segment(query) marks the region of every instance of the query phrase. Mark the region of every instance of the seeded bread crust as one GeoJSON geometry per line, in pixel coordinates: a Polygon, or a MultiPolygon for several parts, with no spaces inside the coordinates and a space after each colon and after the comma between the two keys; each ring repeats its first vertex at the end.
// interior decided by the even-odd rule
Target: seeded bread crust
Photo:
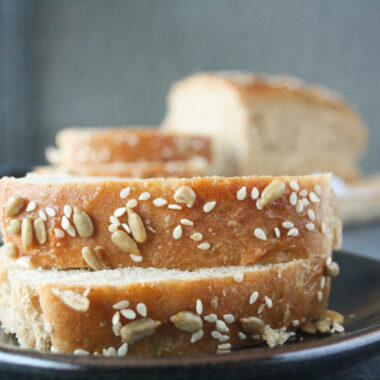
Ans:
{"type": "Polygon", "coordinates": [[[323,87],[305,83],[298,79],[287,76],[270,76],[239,72],[196,73],[173,84],[167,98],[167,113],[163,122],[163,130],[173,133],[198,133],[212,138],[215,152],[214,157],[213,174],[224,175],[249,175],[253,174],[278,175],[296,175],[330,171],[348,181],[354,181],[360,176],[358,162],[366,146],[368,131],[365,123],[357,112],[350,107],[341,96],[323,87]]]}
{"type": "Polygon", "coordinates": [[[185,179],[105,179],[101,178],[83,179],[76,177],[49,177],[32,175],[24,179],[4,178],[0,180],[0,197],[4,242],[16,244],[16,257],[28,256],[33,266],[64,268],[88,268],[89,264],[82,256],[83,247],[89,247],[104,265],[102,269],[132,266],[189,269],[234,265],[252,265],[256,263],[284,262],[297,258],[306,258],[312,253],[318,256],[340,246],[341,225],[334,204],[335,198],[330,187],[330,175],[321,175],[298,177],[208,177],[185,179]],[[262,207],[264,189],[276,182],[283,185],[283,191],[276,200],[262,207]],[[16,215],[6,216],[9,205],[18,197],[23,206],[16,215]],[[47,234],[44,242],[37,230],[30,227],[36,219],[46,219],[41,224],[47,234]],[[193,204],[182,203],[179,196],[183,188],[193,194],[193,204]],[[15,220],[22,221],[21,231],[10,233],[15,220]],[[85,234],[79,234],[79,222],[89,228],[85,234]],[[133,229],[132,234],[127,234],[128,225],[133,229]],[[294,191],[290,186],[296,186],[299,191],[294,191]],[[79,215],[75,222],[75,209],[79,215]]]}
{"type": "Polygon", "coordinates": [[[194,354],[204,352],[227,352],[231,349],[254,345],[262,339],[262,332],[253,337],[243,327],[239,319],[253,316],[259,318],[268,326],[267,335],[274,334],[272,344],[282,344],[289,336],[283,330],[292,330],[299,325],[318,316],[326,306],[330,287],[330,279],[325,276],[325,259],[314,255],[313,259],[299,260],[274,265],[239,268],[232,275],[199,278],[195,272],[193,278],[185,280],[179,279],[123,284],[98,284],[95,279],[88,284],[76,280],[41,280],[41,270],[20,268],[15,265],[8,269],[8,279],[1,282],[0,287],[11,286],[11,296],[0,298],[0,313],[5,329],[16,334],[21,346],[46,351],[53,346],[55,351],[71,353],[78,349],[93,353],[108,354],[101,350],[112,347],[117,351],[124,342],[118,332],[129,322],[145,318],[150,318],[161,323],[150,336],[135,343],[128,343],[128,354],[144,355],[194,354]],[[184,310],[200,316],[202,332],[192,333],[181,331],[170,321],[171,317],[184,310]],[[116,304],[127,300],[129,304],[124,309],[133,310],[131,320],[120,314],[115,320],[116,304]],[[85,301],[84,306],[70,302],[64,302],[60,295],[68,292],[85,301]],[[9,302],[14,313],[11,317],[3,312],[9,309],[9,302]],[[210,321],[210,314],[215,314],[218,320],[223,322],[210,321]],[[278,337],[272,329],[284,328],[278,337]],[[121,325],[114,326],[119,319],[121,325]]]}
{"type": "Polygon", "coordinates": [[[119,177],[142,178],[171,177],[186,177],[203,176],[207,174],[209,164],[204,158],[198,157],[198,158],[185,161],[165,161],[140,162],[126,163],[122,162],[73,165],[70,163],[65,163],[65,167],[43,166],[39,166],[34,169],[35,173],[47,175],[62,173],[83,176],[98,176],[119,177]]]}
{"type": "Polygon", "coordinates": [[[211,143],[209,138],[194,135],[190,136],[182,136],[177,134],[165,133],[157,129],[137,127],[112,127],[108,128],[70,128],[61,130],[56,136],[57,149],[49,147],[46,153],[47,159],[51,164],[70,169],[77,164],[87,164],[121,162],[154,161],[182,161],[191,159],[195,157],[202,157],[210,162],[212,158],[211,143]]]}

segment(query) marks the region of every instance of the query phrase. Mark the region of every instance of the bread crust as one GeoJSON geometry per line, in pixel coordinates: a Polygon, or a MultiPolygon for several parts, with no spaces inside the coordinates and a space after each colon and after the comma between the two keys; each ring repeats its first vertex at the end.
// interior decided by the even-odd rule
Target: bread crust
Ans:
{"type": "Polygon", "coordinates": [[[181,178],[186,177],[203,176],[207,174],[209,163],[204,159],[200,157],[199,158],[185,161],[169,161],[135,162],[131,163],[127,162],[102,163],[75,165],[66,162],[64,167],[44,166],[38,166],[33,171],[39,174],[69,174],[83,176],[98,176],[119,177],[142,178],[171,177],[177,177],[181,178]]]}
{"type": "Polygon", "coordinates": [[[183,136],[171,133],[166,133],[154,128],[130,127],[108,128],[70,128],[61,130],[57,135],[56,140],[58,149],[51,148],[47,149],[47,159],[52,164],[69,168],[77,164],[86,164],[120,162],[155,161],[182,161],[191,159],[195,157],[202,157],[210,162],[212,158],[211,143],[210,138],[198,136],[183,136]]]}
{"type": "MultiPolygon", "coordinates": [[[[230,343],[232,349],[256,344],[260,341],[243,331],[239,318],[255,316],[274,329],[284,328],[292,330],[296,324],[294,320],[300,323],[316,318],[326,306],[330,287],[330,279],[325,277],[324,285],[321,289],[321,277],[324,276],[325,262],[324,258],[314,256],[313,259],[292,261],[288,263],[245,269],[242,281],[238,283],[233,275],[220,278],[196,278],[189,280],[167,280],[125,285],[75,285],[53,281],[45,281],[34,289],[11,269],[8,275],[12,289],[12,307],[20,314],[30,309],[27,300],[18,298],[14,292],[19,287],[26,289],[39,299],[41,315],[33,320],[23,317],[28,334],[35,337],[22,342],[23,346],[46,351],[52,343],[56,351],[70,353],[77,349],[101,353],[103,349],[114,347],[117,351],[122,343],[120,336],[116,336],[112,329],[112,317],[117,310],[112,306],[123,300],[129,300],[128,308],[137,311],[137,303],[143,303],[147,309],[147,317],[162,323],[151,336],[133,344],[129,344],[128,354],[139,355],[149,355],[192,354],[204,352],[216,352],[219,344],[230,343]],[[192,334],[178,330],[168,318],[182,311],[189,311],[201,315],[203,335],[198,341],[191,343],[192,334]],[[86,311],[78,311],[64,303],[57,293],[69,290],[79,295],[85,294],[90,303],[86,311]],[[216,314],[218,320],[225,321],[229,331],[221,332],[228,337],[224,342],[211,337],[211,332],[217,330],[215,322],[208,322],[203,318],[210,314],[216,314]],[[250,304],[251,295],[254,291],[258,292],[257,300],[250,304]],[[231,314],[234,321],[228,320],[226,314],[231,314]],[[245,333],[245,339],[239,338],[239,333],[245,333]],[[198,300],[202,303],[202,308],[196,307],[198,300]],[[40,326],[49,326],[45,330],[40,326]]],[[[123,327],[129,320],[121,316],[120,321],[123,327]]],[[[34,275],[32,270],[28,278],[37,277],[38,273],[34,275]]],[[[136,319],[143,318],[136,312],[136,319]]]]}
{"type": "MultiPolygon", "coordinates": [[[[90,182],[75,181],[75,177],[65,177],[64,181],[46,180],[46,184],[33,184],[26,181],[5,177],[0,180],[0,203],[2,207],[2,218],[4,242],[16,244],[18,257],[29,256],[33,266],[64,268],[88,268],[89,266],[82,256],[82,249],[102,247],[101,259],[108,268],[133,266],[188,269],[234,265],[252,265],[256,263],[284,262],[297,258],[307,258],[310,252],[319,255],[332,250],[341,232],[330,184],[330,174],[299,177],[208,177],[185,179],[120,179],[116,180],[97,178],[90,182]],[[119,248],[111,238],[113,232],[110,219],[115,222],[115,211],[121,208],[125,215],[118,217],[119,223],[128,223],[127,213],[122,207],[133,202],[138,205],[132,209],[140,216],[147,235],[146,241],[137,245],[143,261],[137,262],[135,257],[119,248]],[[41,218],[41,211],[45,215],[46,243],[40,244],[34,235],[30,246],[23,246],[20,232],[11,235],[8,228],[13,220],[41,218]],[[73,212],[75,207],[87,213],[93,224],[94,234],[89,237],[81,237],[74,231],[75,237],[70,235],[68,225],[74,230],[73,212]],[[257,187],[257,196],[262,197],[263,190],[274,181],[284,182],[284,191],[279,198],[259,209],[260,199],[252,199],[251,192],[257,187]],[[182,187],[189,187],[196,194],[192,207],[176,201],[176,192],[182,187]],[[10,198],[19,196],[24,200],[23,208],[17,215],[7,216],[5,211],[10,198]],[[300,191],[296,192],[290,188],[292,180],[297,182],[300,191]],[[120,195],[124,188],[130,190],[127,198],[122,199],[120,195]],[[302,202],[304,192],[307,204],[300,210],[297,205],[302,202]],[[66,205],[70,206],[71,214],[66,219],[64,211],[66,205]],[[318,199],[317,204],[310,201],[312,192],[318,199]],[[31,202],[34,207],[33,211],[27,211],[31,202]],[[151,197],[142,201],[143,194],[151,197]],[[182,209],[171,209],[173,204],[182,209]],[[57,236],[57,229],[61,231],[61,236],[57,236]],[[294,197],[299,198],[299,202],[294,202],[294,197]],[[237,199],[245,194],[244,200],[237,199]]],[[[126,226],[116,224],[116,229],[122,232],[126,226]]],[[[40,180],[45,177],[31,176],[40,180]]]]}

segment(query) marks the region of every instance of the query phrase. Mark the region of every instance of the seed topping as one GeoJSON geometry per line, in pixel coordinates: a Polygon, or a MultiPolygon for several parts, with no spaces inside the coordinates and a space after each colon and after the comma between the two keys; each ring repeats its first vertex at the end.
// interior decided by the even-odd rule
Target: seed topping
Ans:
{"type": "Polygon", "coordinates": [[[240,318],[240,322],[244,331],[249,335],[262,335],[264,331],[265,325],[265,323],[260,319],[256,317],[243,317],[245,318],[240,318]]]}
{"type": "Polygon", "coordinates": [[[174,228],[173,233],[173,238],[177,240],[181,238],[182,234],[182,229],[181,225],[178,225],[174,228]]]}
{"type": "Polygon", "coordinates": [[[254,304],[257,300],[259,295],[258,291],[254,291],[251,295],[249,300],[249,304],[254,304]]]}
{"type": "Polygon", "coordinates": [[[198,249],[203,250],[208,250],[210,248],[210,244],[206,242],[202,243],[197,246],[198,249]]]}
{"type": "Polygon", "coordinates": [[[213,210],[216,204],[216,201],[210,201],[204,204],[206,205],[203,206],[203,210],[206,214],[207,213],[213,210]]]}
{"type": "Polygon", "coordinates": [[[112,233],[111,238],[112,242],[120,249],[125,252],[128,253],[136,255],[140,255],[140,253],[136,243],[135,242],[126,232],[119,230],[112,233]]]}
{"type": "Polygon", "coordinates": [[[283,181],[277,180],[273,180],[270,184],[266,186],[264,190],[262,191],[260,204],[263,208],[264,207],[269,204],[270,204],[280,197],[284,193],[285,189],[285,184],[283,181]]]}
{"type": "Polygon", "coordinates": [[[15,219],[11,221],[6,230],[10,234],[16,234],[20,232],[21,228],[21,220],[17,219],[15,219]]]}
{"type": "Polygon", "coordinates": [[[176,326],[176,328],[182,331],[193,334],[197,332],[202,329],[203,325],[203,324],[202,320],[200,316],[190,311],[182,311],[174,315],[169,318],[172,323],[176,326]]]}
{"type": "Polygon", "coordinates": [[[132,344],[142,340],[152,335],[155,331],[163,322],[149,318],[143,318],[128,323],[121,328],[120,333],[121,338],[124,343],[132,344]]]}
{"type": "Polygon", "coordinates": [[[141,194],[140,195],[138,199],[139,200],[143,201],[148,200],[150,199],[151,195],[149,192],[144,192],[141,194]]]}
{"type": "Polygon", "coordinates": [[[36,208],[37,207],[36,202],[32,201],[33,202],[29,202],[26,208],[26,211],[29,212],[34,211],[36,208]]]}
{"type": "Polygon", "coordinates": [[[21,235],[22,245],[24,249],[26,249],[31,246],[31,245],[33,241],[33,229],[31,220],[27,218],[22,219],[21,231],[21,235]]]}
{"type": "Polygon", "coordinates": [[[195,223],[191,221],[188,219],[181,219],[180,222],[181,224],[189,226],[193,226],[194,224],[195,223]]]}
{"type": "Polygon", "coordinates": [[[257,239],[261,240],[266,241],[267,239],[266,235],[263,229],[259,228],[257,228],[254,230],[254,234],[257,239]]]}
{"type": "Polygon", "coordinates": [[[166,200],[162,198],[155,198],[153,202],[154,206],[158,207],[162,207],[167,204],[167,200],[166,200]]]}
{"type": "Polygon", "coordinates": [[[244,200],[246,198],[247,192],[246,186],[244,186],[238,190],[237,195],[237,199],[240,200],[244,200]]]}
{"type": "Polygon", "coordinates": [[[182,186],[175,192],[174,197],[175,201],[179,203],[184,203],[190,208],[192,207],[195,201],[196,197],[196,195],[192,188],[188,186],[182,186]]]}
{"type": "Polygon", "coordinates": [[[33,225],[36,238],[39,243],[39,244],[43,244],[46,242],[47,238],[46,230],[44,222],[41,218],[37,218],[36,220],[35,218],[33,225]]]}
{"type": "Polygon", "coordinates": [[[126,199],[129,196],[131,188],[129,187],[126,188],[122,190],[121,190],[120,194],[120,198],[122,199],[126,199]]]}
{"type": "Polygon", "coordinates": [[[251,192],[251,197],[253,200],[257,200],[259,197],[259,189],[258,191],[257,187],[253,187],[253,188],[251,192]]]}
{"type": "Polygon", "coordinates": [[[53,294],[54,294],[65,304],[71,308],[79,312],[84,312],[88,311],[90,304],[90,300],[82,295],[70,290],[64,290],[62,291],[58,289],[52,289],[53,294]]]}
{"type": "Polygon", "coordinates": [[[190,237],[191,239],[195,241],[199,241],[203,239],[203,235],[201,233],[197,232],[195,233],[193,233],[190,237]]]}
{"type": "MultiPolygon", "coordinates": [[[[74,211],[73,220],[75,226],[77,230],[79,235],[84,238],[90,238],[94,233],[94,227],[92,221],[90,217],[86,212],[81,210],[77,207],[74,207],[74,211]]],[[[68,227],[68,231],[69,233],[69,229],[68,227]]]]}
{"type": "Polygon", "coordinates": [[[140,216],[133,210],[129,208],[128,209],[128,224],[130,228],[132,234],[134,238],[137,243],[144,243],[147,239],[147,234],[145,229],[144,224],[140,216]]]}

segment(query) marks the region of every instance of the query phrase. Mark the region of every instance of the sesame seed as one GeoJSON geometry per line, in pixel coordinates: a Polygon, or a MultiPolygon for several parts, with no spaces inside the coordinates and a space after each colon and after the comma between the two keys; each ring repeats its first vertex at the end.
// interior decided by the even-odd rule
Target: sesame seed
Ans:
{"type": "Polygon", "coordinates": [[[244,277],[242,273],[238,273],[234,274],[234,277],[233,277],[236,282],[241,283],[243,281],[244,277]]]}
{"type": "Polygon", "coordinates": [[[277,227],[275,227],[274,230],[275,235],[278,239],[279,238],[281,237],[281,233],[279,228],[277,227]]]}
{"type": "Polygon", "coordinates": [[[120,198],[122,199],[126,199],[129,196],[131,188],[129,187],[126,188],[122,190],[121,190],[120,194],[120,198]]]}
{"type": "Polygon", "coordinates": [[[321,224],[321,232],[324,234],[326,234],[327,230],[327,227],[325,223],[323,221],[321,224]]]}
{"type": "Polygon", "coordinates": [[[136,312],[131,309],[124,309],[120,310],[120,313],[126,318],[132,320],[136,318],[136,312]]]}
{"type": "Polygon", "coordinates": [[[145,201],[145,200],[149,200],[151,196],[152,195],[148,192],[143,192],[138,198],[138,200],[145,201]]]}
{"type": "Polygon", "coordinates": [[[126,356],[126,355],[128,351],[128,345],[127,343],[123,343],[119,348],[117,352],[117,356],[119,357],[123,357],[126,356]]]}
{"type": "Polygon", "coordinates": [[[221,320],[217,320],[216,323],[216,327],[217,331],[222,332],[228,332],[229,330],[229,329],[225,323],[225,322],[221,320]]]}
{"type": "Polygon", "coordinates": [[[190,237],[191,239],[195,241],[199,241],[203,239],[203,235],[201,233],[197,232],[195,233],[193,233],[190,237]]]}
{"type": "Polygon", "coordinates": [[[287,236],[297,236],[299,235],[299,231],[298,228],[292,228],[288,231],[287,236]]]}
{"type": "Polygon", "coordinates": [[[70,225],[68,229],[67,228],[67,232],[70,236],[74,237],[76,236],[76,232],[73,226],[70,225]]]}
{"type": "Polygon", "coordinates": [[[304,207],[308,207],[310,204],[309,200],[306,198],[302,198],[301,200],[304,206],[304,207]]]}
{"type": "Polygon", "coordinates": [[[169,204],[168,207],[169,209],[173,209],[180,210],[182,209],[182,206],[174,204],[169,204]]]}
{"type": "Polygon", "coordinates": [[[326,281],[326,277],[322,276],[321,279],[320,284],[320,288],[323,289],[325,288],[326,281]]]}
{"type": "Polygon", "coordinates": [[[120,226],[120,222],[118,218],[114,216],[110,216],[109,219],[112,224],[119,224],[120,226]]]}
{"type": "Polygon", "coordinates": [[[108,228],[109,232],[113,233],[113,232],[117,231],[118,228],[120,224],[118,223],[115,223],[111,224],[108,228]]]}
{"type": "Polygon", "coordinates": [[[211,337],[215,339],[219,340],[219,339],[222,335],[219,331],[213,330],[211,333],[211,337]]]}
{"type": "Polygon", "coordinates": [[[296,180],[292,180],[289,184],[290,187],[293,191],[298,192],[299,190],[299,186],[297,181],[296,180]]]}
{"type": "Polygon", "coordinates": [[[181,219],[180,222],[181,224],[189,226],[193,226],[194,224],[193,222],[188,219],[181,219]]]}
{"type": "Polygon", "coordinates": [[[52,332],[52,328],[50,324],[51,323],[46,322],[44,325],[44,331],[48,333],[51,333],[52,332]]]}
{"type": "Polygon", "coordinates": [[[322,291],[318,291],[317,295],[318,301],[321,301],[323,298],[323,292],[322,291]]]}
{"type": "Polygon", "coordinates": [[[70,222],[66,216],[63,216],[62,218],[61,225],[64,230],[69,230],[67,229],[71,226],[70,222]]]}
{"type": "Polygon", "coordinates": [[[197,314],[201,315],[203,311],[203,305],[201,300],[199,299],[197,299],[196,302],[196,310],[197,314]]]}
{"type": "Polygon", "coordinates": [[[260,203],[260,199],[257,199],[256,204],[256,206],[258,210],[262,210],[263,207],[262,207],[260,203]]]}
{"type": "Polygon", "coordinates": [[[46,209],[45,209],[48,216],[53,217],[57,216],[56,215],[56,213],[55,209],[54,209],[50,207],[46,207],[46,209]]]}
{"type": "Polygon", "coordinates": [[[130,228],[129,228],[128,224],[124,223],[121,224],[122,227],[126,232],[130,234],[131,232],[130,228]]]}
{"type": "Polygon", "coordinates": [[[298,200],[296,204],[296,211],[297,213],[301,213],[303,211],[304,205],[302,200],[298,200]]]}
{"type": "Polygon", "coordinates": [[[203,211],[206,213],[207,213],[213,210],[216,204],[216,201],[210,201],[206,203],[205,203],[203,207],[203,211]]]}
{"type": "Polygon", "coordinates": [[[120,336],[120,331],[122,326],[121,322],[117,322],[116,324],[112,325],[112,330],[115,336],[120,336]]]}
{"type": "Polygon", "coordinates": [[[142,262],[143,258],[142,256],[133,254],[130,254],[130,258],[135,262],[142,262]]]}
{"type": "Polygon", "coordinates": [[[72,208],[71,206],[66,204],[63,209],[64,213],[64,215],[68,218],[70,218],[72,213],[72,208]]]}
{"type": "Polygon", "coordinates": [[[246,186],[243,186],[237,193],[237,199],[240,200],[244,200],[246,197],[246,186]]]}
{"type": "Polygon", "coordinates": [[[209,314],[205,316],[204,319],[208,322],[213,323],[217,321],[217,317],[216,314],[209,314]]]}
{"type": "Polygon", "coordinates": [[[47,221],[47,217],[44,211],[43,210],[39,210],[39,216],[43,221],[47,221]]]}
{"type": "Polygon", "coordinates": [[[259,189],[258,191],[257,187],[254,187],[251,192],[251,197],[253,200],[257,200],[259,196],[259,189]]]}
{"type": "Polygon", "coordinates": [[[176,239],[176,240],[181,238],[182,234],[182,229],[181,225],[178,225],[174,228],[173,233],[173,238],[176,239]]]}
{"type": "Polygon", "coordinates": [[[304,190],[301,190],[299,194],[301,195],[299,196],[306,197],[308,194],[308,190],[306,189],[302,189],[304,190]]]}
{"type": "Polygon", "coordinates": [[[259,315],[260,314],[264,311],[265,307],[265,304],[264,304],[260,305],[260,306],[258,310],[259,315]]]}
{"type": "Polygon", "coordinates": [[[136,311],[143,317],[146,317],[147,315],[147,308],[145,304],[143,303],[138,303],[136,307],[136,311]]]}
{"type": "Polygon", "coordinates": [[[310,231],[314,231],[315,230],[315,226],[314,223],[307,223],[305,227],[310,231]]]}
{"type": "Polygon", "coordinates": [[[231,349],[231,344],[229,343],[223,343],[225,344],[221,344],[217,346],[217,349],[220,350],[226,350],[231,349]]]}
{"type": "Polygon", "coordinates": [[[293,223],[289,221],[286,221],[282,223],[282,226],[287,229],[289,229],[295,226],[294,225],[293,223]]]}
{"type": "Polygon", "coordinates": [[[126,207],[121,207],[117,209],[116,209],[114,213],[115,218],[116,217],[120,217],[124,215],[126,213],[127,209],[126,207]]]}
{"type": "Polygon", "coordinates": [[[113,316],[112,319],[112,324],[115,325],[115,324],[119,323],[120,319],[120,312],[118,311],[116,311],[113,316]]]}
{"type": "Polygon", "coordinates": [[[249,304],[251,304],[255,303],[258,298],[259,294],[258,291],[254,291],[251,295],[249,300],[249,304]]]}
{"type": "Polygon", "coordinates": [[[299,320],[293,320],[292,323],[293,328],[294,327],[298,327],[300,324],[299,320]]]}
{"type": "Polygon", "coordinates": [[[332,257],[328,257],[326,260],[326,265],[330,265],[332,262],[332,257]]]}
{"type": "Polygon", "coordinates": [[[156,198],[153,202],[154,206],[158,207],[162,207],[167,204],[167,200],[166,200],[162,198],[156,198]]]}
{"type": "Polygon", "coordinates": [[[113,305],[113,308],[116,309],[124,309],[128,307],[129,305],[129,301],[125,300],[121,300],[123,301],[120,301],[113,305]]]}
{"type": "Polygon", "coordinates": [[[295,206],[297,202],[297,194],[294,192],[292,192],[289,197],[289,203],[293,206],[295,206]]]}
{"type": "Polygon", "coordinates": [[[137,200],[135,199],[131,199],[126,203],[126,207],[129,208],[135,208],[138,204],[137,200]]]}
{"type": "Polygon", "coordinates": [[[75,349],[73,353],[76,356],[88,356],[89,354],[89,352],[85,350],[81,349],[75,349]]]}
{"type": "Polygon", "coordinates": [[[261,240],[266,241],[267,239],[266,235],[263,229],[259,228],[256,228],[254,231],[254,233],[255,237],[261,240]]]}
{"type": "Polygon", "coordinates": [[[64,236],[64,231],[58,228],[55,228],[54,231],[55,236],[58,238],[63,238],[64,236]]]}
{"type": "Polygon", "coordinates": [[[317,184],[314,186],[314,190],[317,195],[321,195],[322,190],[319,184],[317,184]]]}
{"type": "Polygon", "coordinates": [[[316,203],[320,202],[320,200],[318,196],[313,192],[310,192],[309,196],[309,200],[314,203],[316,203]]]}
{"type": "Polygon", "coordinates": [[[36,208],[37,207],[36,202],[33,201],[29,203],[28,204],[26,208],[26,211],[29,212],[34,211],[36,208]]]}
{"type": "Polygon", "coordinates": [[[210,248],[210,244],[206,242],[200,244],[196,247],[202,250],[208,250],[210,248]]]}
{"type": "Polygon", "coordinates": [[[311,221],[315,221],[315,214],[313,210],[312,209],[308,209],[307,211],[307,215],[308,217],[311,221]]]}
{"type": "Polygon", "coordinates": [[[192,334],[191,339],[191,343],[193,343],[199,340],[203,337],[203,333],[204,334],[202,329],[192,334]]]}
{"type": "Polygon", "coordinates": [[[266,296],[264,298],[266,304],[268,308],[272,308],[273,306],[273,304],[272,299],[266,296]]]}
{"type": "Polygon", "coordinates": [[[224,319],[226,323],[233,323],[235,320],[234,316],[231,314],[225,314],[224,316],[223,314],[223,319],[224,319]]]}
{"type": "Polygon", "coordinates": [[[238,336],[241,340],[245,340],[247,338],[246,334],[242,333],[244,332],[240,332],[239,331],[238,336]]]}

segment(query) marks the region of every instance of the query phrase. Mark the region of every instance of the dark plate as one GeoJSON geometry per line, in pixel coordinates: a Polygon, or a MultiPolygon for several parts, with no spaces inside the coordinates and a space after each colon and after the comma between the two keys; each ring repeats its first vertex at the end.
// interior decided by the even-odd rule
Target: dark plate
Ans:
{"type": "Polygon", "coordinates": [[[227,355],[208,355],[184,357],[146,358],[127,357],[122,359],[101,357],[82,357],[67,355],[45,354],[4,345],[0,346],[0,376],[11,375],[20,378],[73,378],[97,379],[101,378],[140,379],[214,379],[282,378],[312,378],[349,367],[380,353],[380,262],[349,253],[339,252],[334,255],[341,268],[341,275],[333,281],[330,307],[344,314],[346,318],[344,334],[328,336],[309,336],[298,334],[294,341],[273,349],[263,346],[239,350],[227,355]]]}

